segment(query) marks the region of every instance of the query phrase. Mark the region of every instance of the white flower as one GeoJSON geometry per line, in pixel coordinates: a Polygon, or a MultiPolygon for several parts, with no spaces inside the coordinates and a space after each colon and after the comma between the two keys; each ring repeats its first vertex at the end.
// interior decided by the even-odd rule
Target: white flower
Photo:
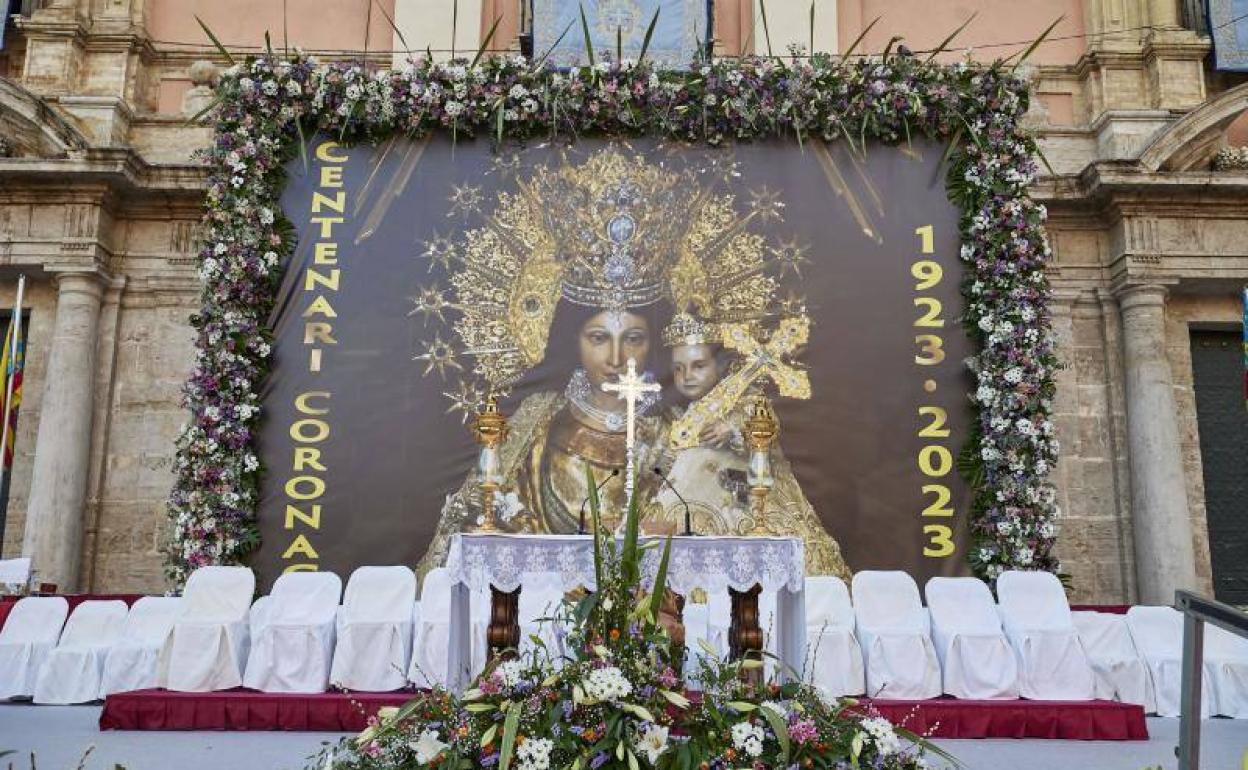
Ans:
{"type": "Polygon", "coordinates": [[[528,95],[528,91],[522,84],[514,84],[508,92],[509,97],[513,99],[521,99],[528,95]]]}
{"type": "Polygon", "coordinates": [[[760,705],[761,708],[769,709],[783,718],[787,717],[788,711],[787,707],[783,703],[775,701],[763,701],[760,705]]]}
{"type": "Polygon", "coordinates": [[[449,745],[439,740],[437,732],[433,730],[424,730],[417,739],[409,744],[415,753],[417,762],[422,765],[428,764],[440,754],[449,745]]]}
{"type": "Polygon", "coordinates": [[[509,660],[502,663],[495,669],[494,674],[505,687],[512,688],[519,684],[522,678],[522,664],[516,660],[509,660]]]}
{"type": "Polygon", "coordinates": [[[645,755],[651,765],[657,764],[658,757],[666,751],[669,734],[669,727],[651,724],[647,730],[639,737],[637,744],[638,750],[645,755]]]}
{"type": "Polygon", "coordinates": [[[731,733],[734,747],[752,757],[757,757],[761,755],[763,748],[763,739],[764,735],[762,727],[745,722],[741,722],[734,725],[731,729],[731,733]]]}
{"type": "Polygon", "coordinates": [[[453,100],[451,100],[446,102],[444,110],[449,117],[455,117],[464,111],[464,104],[453,100]]]}
{"type": "Polygon", "coordinates": [[[892,724],[886,719],[878,717],[863,720],[862,725],[873,741],[880,755],[887,756],[898,753],[901,749],[900,740],[894,731],[892,724]]]}
{"type": "Polygon", "coordinates": [[[586,694],[591,698],[598,701],[616,701],[628,696],[632,691],[632,685],[624,676],[620,669],[616,667],[606,667],[592,671],[584,681],[583,688],[586,694]]]}
{"type": "Polygon", "coordinates": [[[550,766],[550,755],[553,749],[553,740],[545,738],[528,738],[518,745],[516,752],[520,770],[547,770],[550,766]]]}

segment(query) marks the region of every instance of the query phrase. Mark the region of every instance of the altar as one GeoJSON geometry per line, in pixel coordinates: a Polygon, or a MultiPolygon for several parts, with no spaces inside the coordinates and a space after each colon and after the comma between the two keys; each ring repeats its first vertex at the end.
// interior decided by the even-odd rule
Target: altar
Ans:
{"type": "MultiPolygon", "coordinates": [[[[730,643],[735,656],[763,649],[763,631],[759,624],[758,597],[763,590],[777,593],[775,629],[781,676],[792,679],[801,671],[805,638],[805,558],[803,541],[791,537],[674,536],[666,582],[668,589],[684,597],[699,587],[708,593],[727,591],[733,600],[730,643]]],[[[472,598],[489,591],[492,603],[488,635],[491,650],[513,647],[520,641],[516,607],[527,575],[555,576],[564,592],[579,588],[596,589],[592,537],[588,535],[535,535],[484,533],[463,533],[454,535],[446,563],[452,588],[447,684],[454,691],[462,690],[470,678],[470,623],[472,598]]],[[[652,585],[657,571],[661,548],[649,548],[642,563],[642,586],[652,585]]],[[[643,537],[642,542],[657,541],[661,538],[643,537]]]]}

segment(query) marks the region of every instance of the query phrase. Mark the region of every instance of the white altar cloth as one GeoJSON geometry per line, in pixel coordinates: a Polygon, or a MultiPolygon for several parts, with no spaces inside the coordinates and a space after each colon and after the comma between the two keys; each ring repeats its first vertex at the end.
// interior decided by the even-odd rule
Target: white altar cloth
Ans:
{"type": "MultiPolygon", "coordinates": [[[[777,591],[776,640],[784,675],[791,677],[801,670],[806,632],[804,598],[805,576],[804,542],[792,537],[674,536],[668,569],[667,588],[684,596],[697,587],[709,592],[747,591],[757,584],[765,591],[777,591]]],[[[470,533],[453,535],[445,564],[452,584],[451,639],[447,678],[452,690],[461,689],[468,683],[470,597],[475,592],[484,592],[490,586],[507,593],[521,587],[527,574],[558,575],[564,592],[580,587],[595,589],[592,538],[588,535],[529,535],[470,533]]],[[[657,541],[661,545],[647,550],[642,562],[642,586],[651,585],[656,574],[664,537],[645,536],[642,541],[657,541]]]]}

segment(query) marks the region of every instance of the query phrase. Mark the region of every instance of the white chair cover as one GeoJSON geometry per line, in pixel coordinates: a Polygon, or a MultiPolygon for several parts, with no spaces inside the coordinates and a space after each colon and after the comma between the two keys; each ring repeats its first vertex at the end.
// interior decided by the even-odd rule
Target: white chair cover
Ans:
{"type": "Polygon", "coordinates": [[[62,597],[26,597],[16,602],[0,632],[0,700],[33,697],[37,675],[44,660],[58,640],[68,612],[68,602],[62,597]]]}
{"type": "MultiPolygon", "coordinates": [[[[409,681],[422,688],[445,687],[448,681],[450,626],[451,585],[449,573],[444,567],[436,567],[426,574],[421,588],[419,616],[416,620],[414,642],[410,666],[407,677],[409,681]]],[[[475,650],[476,634],[473,634],[473,663],[481,655],[475,650]]],[[[474,611],[479,602],[473,601],[474,611]]]]}
{"type": "Polygon", "coordinates": [[[26,587],[30,581],[32,561],[30,557],[19,557],[10,559],[0,560],[0,587],[7,587],[14,590],[26,587]]]}
{"type": "Polygon", "coordinates": [[[42,704],[70,704],[85,703],[97,700],[107,651],[122,635],[128,610],[124,601],[112,600],[108,601],[86,601],[76,607],[64,628],[57,646],[49,652],[39,672],[34,693],[34,702],[42,704]]]}
{"type": "Polygon", "coordinates": [[[997,591],[1004,629],[1013,646],[1019,662],[1020,693],[1024,698],[1047,700],[1092,700],[1095,696],[1095,678],[1079,640],[1064,591],[1057,577],[1048,572],[1034,571],[1006,571],[998,578],[997,591]]]}
{"type": "Polygon", "coordinates": [[[925,591],[931,622],[932,637],[942,667],[944,692],[957,698],[982,700],[1015,699],[1019,696],[1017,659],[1002,629],[994,600],[988,586],[977,578],[934,577],[927,582],[925,591]]]}
{"type": "Polygon", "coordinates": [[[335,637],[335,618],[342,592],[342,580],[333,572],[293,572],[281,575],[274,584],[270,595],[257,601],[252,608],[252,646],[244,678],[244,686],[266,692],[284,693],[320,693],[328,688],[335,637]]]}
{"type": "Polygon", "coordinates": [[[729,635],[732,617],[731,600],[727,591],[707,591],[708,625],[708,641],[721,659],[726,659],[729,652],[729,635]]]}
{"type": "Polygon", "coordinates": [[[854,632],[855,619],[848,589],[842,579],[832,576],[807,577],[805,595],[807,634],[807,664],[806,679],[830,698],[852,695],[862,695],[865,691],[865,673],[861,649],[854,632]]]}
{"type": "MultiPolygon", "coordinates": [[[[1148,668],[1156,705],[1156,712],[1159,716],[1174,717],[1180,716],[1183,631],[1183,618],[1181,613],[1170,607],[1148,606],[1133,606],[1127,611],[1126,620],[1133,642],[1148,668]]],[[[1202,716],[1209,716],[1212,701],[1207,660],[1202,681],[1202,716]]]]}
{"type": "Polygon", "coordinates": [[[1211,686],[1210,704],[1214,715],[1240,719],[1248,717],[1248,639],[1233,634],[1210,624],[1205,625],[1205,671],[1211,686]]]}
{"type": "Polygon", "coordinates": [[[1072,619],[1096,678],[1095,693],[1097,698],[1111,699],[1143,706],[1148,714],[1156,711],[1156,704],[1147,667],[1132,640],[1125,616],[1111,613],[1081,611],[1072,613],[1072,619]]]}
{"type": "Polygon", "coordinates": [[[534,637],[540,639],[552,661],[559,665],[563,652],[560,634],[557,630],[555,620],[565,595],[560,574],[535,572],[527,575],[518,602],[518,613],[521,633],[520,644],[520,653],[525,656],[539,646],[533,641],[534,637]]]}
{"type": "Polygon", "coordinates": [[[701,667],[701,661],[708,656],[702,643],[710,644],[710,616],[709,605],[705,603],[695,603],[686,598],[682,613],[682,621],[685,632],[685,652],[683,667],[685,679],[691,689],[699,689],[701,684],[697,674],[701,667]]]}
{"type": "Polygon", "coordinates": [[[174,691],[201,692],[229,689],[240,686],[249,646],[249,611],[255,589],[255,576],[248,567],[209,566],[197,569],[188,579],[184,593],[184,611],[175,624],[161,655],[158,679],[159,685],[174,691]]]}
{"type": "Polygon", "coordinates": [[[352,690],[382,692],[404,688],[411,655],[413,615],[416,599],[416,578],[412,570],[405,566],[359,567],[350,577],[345,593],[338,642],[334,653],[330,679],[331,683],[352,690]]]}
{"type": "Polygon", "coordinates": [[[866,665],[867,693],[869,697],[885,699],[924,699],[938,697],[941,692],[940,670],[937,656],[929,636],[928,619],[921,602],[917,586],[907,573],[899,571],[862,571],[855,574],[852,581],[852,595],[858,636],[862,645],[866,665]]]}
{"type": "Polygon", "coordinates": [[[158,666],[160,654],[182,610],[182,599],[178,597],[142,597],[130,609],[120,638],[107,652],[98,698],[103,698],[114,693],[154,688],[158,683],[158,666]]]}

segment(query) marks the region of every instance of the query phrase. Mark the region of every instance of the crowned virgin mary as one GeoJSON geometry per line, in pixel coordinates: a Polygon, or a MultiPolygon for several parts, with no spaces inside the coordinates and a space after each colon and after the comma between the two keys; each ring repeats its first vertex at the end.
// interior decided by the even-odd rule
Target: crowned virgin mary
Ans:
{"type": "MultiPolygon", "coordinates": [[[[487,226],[466,233],[461,269],[452,277],[459,312],[454,328],[465,354],[475,356],[487,387],[496,391],[526,380],[565,382],[562,388],[540,390],[524,397],[509,417],[509,433],[497,452],[502,488],[494,497],[494,522],[504,531],[519,533],[576,533],[586,501],[586,466],[601,484],[603,524],[613,528],[627,507],[625,477],[626,402],[602,386],[619,380],[631,360],[643,377],[655,382],[662,367],[660,333],[677,308],[696,306],[704,315],[736,313],[732,321],[765,314],[775,294],[775,279],[765,273],[761,237],[747,231],[752,215],[736,216],[731,197],[710,195],[691,172],[676,172],[608,147],[578,164],[566,159],[553,167],[540,167],[513,192],[502,193],[487,226]]],[[[648,469],[672,466],[671,411],[662,407],[660,394],[652,393],[635,405],[635,494],[643,507],[643,527],[652,534],[675,530],[676,522],[658,497],[660,479],[648,469]]],[[[433,542],[421,563],[422,572],[443,563],[452,533],[474,530],[483,520],[478,476],[474,471],[447,497],[433,542]]],[[[838,549],[802,496],[802,515],[773,523],[779,534],[797,534],[807,539],[808,567],[829,575],[846,571],[838,549]]],[[[778,486],[801,493],[786,463],[779,464],[778,486]]]]}

